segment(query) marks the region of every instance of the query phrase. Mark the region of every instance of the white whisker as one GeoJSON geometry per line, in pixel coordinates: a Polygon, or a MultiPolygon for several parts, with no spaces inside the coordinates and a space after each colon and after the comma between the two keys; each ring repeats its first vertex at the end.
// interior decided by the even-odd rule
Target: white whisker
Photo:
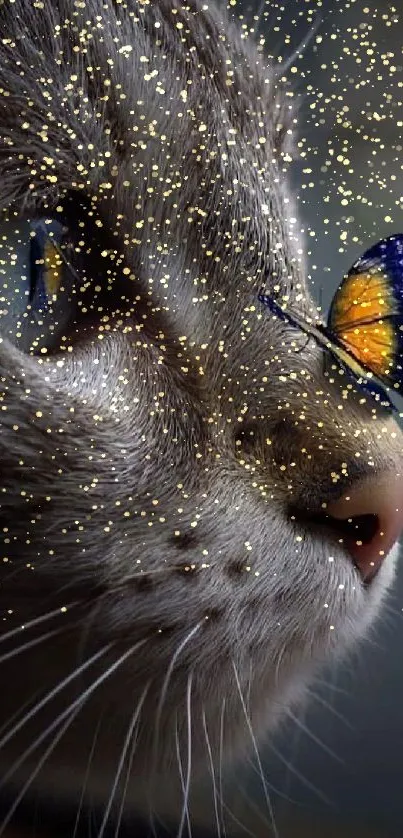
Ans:
{"type": "Polygon", "coordinates": [[[312,25],[310,31],[300,43],[296,49],[286,61],[278,64],[275,73],[277,78],[286,74],[300,54],[303,53],[317,31],[323,20],[322,15],[318,14],[316,19],[312,25]]]}
{"type": "Polygon", "coordinates": [[[0,836],[3,834],[19,804],[32,784],[38,774],[45,763],[56,747],[58,743],[78,714],[82,707],[82,702],[71,712],[62,728],[55,736],[51,743],[38,762],[36,767],[17,796],[0,826],[0,836]]]}
{"type": "MultiPolygon", "coordinates": [[[[298,800],[293,799],[288,795],[276,787],[270,782],[269,783],[266,778],[266,783],[268,787],[273,793],[287,801],[292,803],[298,806],[298,800]]],[[[246,760],[252,771],[261,779],[261,775],[259,770],[256,766],[252,759],[250,758],[246,760]]],[[[246,792],[244,795],[247,798],[246,792]]]]}
{"type": "Polygon", "coordinates": [[[224,734],[224,725],[225,703],[225,699],[224,697],[222,704],[220,716],[220,732],[219,755],[219,793],[221,808],[221,821],[223,834],[224,838],[226,838],[226,831],[224,815],[223,809],[224,805],[223,790],[223,768],[224,734]]]}
{"type": "MultiPolygon", "coordinates": [[[[172,657],[165,676],[162,686],[159,701],[157,706],[155,722],[154,733],[152,769],[151,776],[154,777],[158,760],[158,756],[159,734],[161,721],[162,711],[168,688],[171,676],[177,660],[183,650],[191,639],[200,629],[204,621],[200,621],[185,637],[181,642],[175,651],[172,657]]],[[[150,800],[149,817],[151,828],[155,834],[154,814],[151,808],[151,802],[150,800]]]]}
{"type": "Polygon", "coordinates": [[[200,629],[204,621],[200,621],[186,636],[177,648],[172,657],[162,686],[159,702],[157,708],[155,724],[154,747],[154,764],[155,766],[158,754],[157,753],[159,729],[161,720],[162,710],[166,696],[171,676],[176,663],[180,655],[183,650],[193,637],[200,629]]]}
{"type": "Polygon", "coordinates": [[[215,815],[216,819],[217,829],[217,838],[221,838],[221,827],[218,809],[217,795],[217,791],[213,758],[210,740],[208,734],[205,712],[204,707],[202,713],[203,726],[207,748],[209,760],[210,770],[212,781],[214,800],[215,815]]]}
{"type": "MultiPolygon", "coordinates": [[[[270,821],[268,817],[266,817],[262,810],[260,805],[248,794],[240,783],[237,783],[237,789],[239,794],[246,802],[250,810],[252,810],[260,822],[263,823],[267,831],[266,834],[270,835],[272,830],[270,821]]],[[[290,798],[288,798],[283,795],[287,801],[298,805],[298,801],[294,801],[290,798]]]]}
{"type": "Polygon", "coordinates": [[[279,838],[279,834],[276,826],[273,809],[265,778],[256,740],[251,723],[242,692],[237,670],[234,660],[233,663],[233,668],[238,691],[247,726],[250,734],[261,776],[261,781],[266,801],[273,830],[273,834],[275,838],[279,838]]]}
{"type": "Polygon", "coordinates": [[[79,706],[90,697],[101,684],[106,680],[121,666],[124,661],[146,642],[146,640],[142,640],[129,649],[100,676],[65,710],[51,723],[23,753],[3,777],[0,787],[6,784],[13,775],[25,761],[42,743],[53,731],[58,725],[75,707],[79,706]]]}
{"type": "Polygon", "coordinates": [[[96,653],[83,664],[71,673],[42,699],[6,734],[0,740],[0,751],[9,740],[39,712],[72,681],[76,678],[92,664],[98,659],[104,655],[112,648],[112,644],[108,644],[96,653]]]}
{"type": "Polygon", "coordinates": [[[105,810],[103,819],[97,838],[103,838],[117,788],[121,775],[126,757],[136,725],[138,721],[145,698],[151,684],[148,683],[141,696],[136,709],[133,714],[123,746],[120,758],[108,802],[105,810]]]}
{"type": "MultiPolygon", "coordinates": [[[[292,733],[291,731],[290,748],[290,764],[295,763],[297,758],[298,752],[300,749],[302,735],[302,731],[298,726],[294,726],[292,733]]],[[[291,786],[292,780],[291,773],[289,769],[287,769],[283,785],[283,789],[286,794],[288,794],[291,786]]],[[[306,714],[306,705],[303,705],[300,712],[306,714]]]]}
{"type": "Polygon", "coordinates": [[[335,684],[328,681],[323,681],[316,677],[314,683],[321,687],[325,687],[333,692],[350,697],[351,697],[351,692],[343,688],[336,686],[335,684]]]}
{"type": "Polygon", "coordinates": [[[316,796],[324,802],[327,806],[333,807],[334,805],[330,799],[323,793],[312,783],[304,777],[305,776],[294,767],[275,747],[271,741],[270,745],[270,749],[274,754],[288,769],[295,776],[304,784],[304,786],[314,792],[316,796]]]}
{"type": "Polygon", "coordinates": [[[332,713],[335,717],[346,725],[350,730],[354,731],[354,725],[350,723],[346,717],[332,706],[331,703],[326,701],[322,696],[318,695],[315,691],[311,690],[307,690],[307,693],[316,701],[323,706],[332,713]]]}
{"type": "Polygon", "coordinates": [[[24,704],[20,705],[16,710],[7,720],[0,728],[0,736],[10,727],[17,718],[21,718],[23,717],[27,707],[29,707],[34,702],[35,702],[41,691],[39,688],[24,704]]]}
{"type": "Polygon", "coordinates": [[[182,838],[183,827],[184,823],[184,819],[186,818],[188,827],[190,830],[190,823],[189,816],[186,805],[185,792],[185,782],[180,749],[178,729],[178,722],[176,718],[175,735],[176,752],[182,791],[184,796],[184,800],[182,809],[181,824],[180,828],[177,833],[177,838],[182,838]]]}
{"type": "Polygon", "coordinates": [[[345,765],[345,761],[340,757],[329,747],[318,738],[293,712],[288,707],[287,714],[300,729],[314,742],[320,747],[330,756],[342,765],[345,765]]]}
{"type": "Polygon", "coordinates": [[[103,716],[104,714],[102,713],[98,721],[98,722],[93,739],[91,748],[87,764],[86,773],[84,779],[79,803],[73,832],[72,838],[76,838],[78,828],[86,791],[90,770],[101,725],[103,716]]]}
{"type": "Polygon", "coordinates": [[[33,639],[8,652],[3,654],[0,658],[0,665],[11,659],[17,656],[34,647],[39,645],[49,639],[62,632],[67,628],[63,626],[50,631],[45,634],[33,639]]]}
{"type": "Polygon", "coordinates": [[[134,734],[132,740],[132,744],[127,767],[126,776],[119,809],[116,825],[115,831],[114,838],[118,838],[120,830],[121,821],[123,816],[124,807],[127,791],[127,789],[131,773],[134,756],[137,743],[138,733],[138,724],[135,729],[134,734]]]}
{"type": "Polygon", "coordinates": [[[77,601],[68,604],[62,608],[57,608],[18,627],[5,633],[0,636],[0,644],[14,637],[18,634],[25,632],[29,629],[39,625],[44,622],[57,616],[61,616],[65,617],[65,611],[81,603],[77,601]]]}
{"type": "Polygon", "coordinates": [[[252,838],[256,838],[256,833],[252,833],[238,818],[230,808],[224,801],[223,803],[223,807],[228,813],[231,819],[236,825],[240,827],[240,829],[252,838]]]}
{"type": "Polygon", "coordinates": [[[257,36],[259,31],[262,21],[265,9],[267,2],[267,0],[261,0],[260,4],[254,17],[256,21],[255,31],[257,36]]]}
{"type": "Polygon", "coordinates": [[[192,673],[190,673],[188,678],[186,698],[187,726],[187,764],[186,777],[184,780],[181,762],[178,735],[178,730],[176,725],[176,737],[177,753],[180,772],[184,797],[181,819],[177,833],[177,838],[182,838],[183,830],[186,818],[188,829],[189,838],[191,838],[191,828],[189,812],[189,797],[191,773],[191,758],[192,754],[191,749],[192,740],[191,737],[192,733],[191,726],[191,700],[192,678],[192,673]]]}

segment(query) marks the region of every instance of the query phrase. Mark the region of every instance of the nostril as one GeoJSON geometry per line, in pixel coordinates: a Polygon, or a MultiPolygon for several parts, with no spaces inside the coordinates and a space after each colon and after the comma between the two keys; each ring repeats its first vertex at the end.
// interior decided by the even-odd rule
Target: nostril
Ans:
{"type": "Polygon", "coordinates": [[[328,504],[326,511],[333,528],[341,529],[344,533],[343,541],[355,565],[359,571],[365,584],[371,582],[379,570],[384,560],[398,539],[403,528],[403,475],[386,471],[355,483],[346,495],[328,504]]]}
{"type": "Polygon", "coordinates": [[[337,519],[330,515],[324,516],[329,527],[339,535],[339,539],[351,555],[354,564],[361,574],[365,583],[368,584],[374,579],[382,563],[383,557],[381,552],[377,561],[373,559],[368,562],[363,560],[365,553],[362,548],[369,547],[372,555],[371,546],[380,529],[379,517],[375,514],[367,514],[354,516],[347,519],[337,519]]]}
{"type": "Polygon", "coordinates": [[[328,503],[322,503],[322,512],[314,514],[300,508],[290,510],[292,518],[314,527],[325,527],[343,545],[367,586],[374,579],[386,557],[398,539],[403,529],[403,475],[390,472],[384,472],[355,482],[346,494],[335,501],[328,503]]]}
{"type": "Polygon", "coordinates": [[[354,516],[347,519],[337,519],[330,515],[324,516],[329,524],[335,530],[345,536],[346,539],[354,539],[357,544],[367,544],[371,542],[379,529],[379,520],[376,514],[370,513],[368,514],[354,516]]]}
{"type": "Polygon", "coordinates": [[[303,514],[293,508],[292,513],[292,517],[316,525],[322,525],[337,535],[338,539],[348,547],[353,541],[357,546],[371,543],[379,528],[379,520],[377,515],[373,514],[366,514],[343,519],[339,519],[323,512],[314,514],[307,513],[303,514]]]}

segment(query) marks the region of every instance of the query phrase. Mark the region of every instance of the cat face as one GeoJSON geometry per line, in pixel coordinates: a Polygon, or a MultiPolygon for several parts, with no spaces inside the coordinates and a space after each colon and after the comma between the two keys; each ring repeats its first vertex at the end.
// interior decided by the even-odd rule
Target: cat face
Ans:
{"type": "Polygon", "coordinates": [[[0,4],[0,200],[7,231],[40,220],[63,226],[63,239],[53,255],[63,279],[51,311],[14,315],[15,346],[5,335],[0,346],[3,561],[0,594],[3,618],[2,677],[10,687],[0,699],[2,734],[0,760],[5,782],[20,784],[32,775],[32,786],[72,798],[85,786],[93,798],[108,799],[121,754],[136,740],[126,805],[136,805],[153,778],[153,806],[176,785],[182,797],[181,764],[194,776],[252,746],[252,735],[272,729],[321,661],[344,652],[369,626],[392,579],[396,547],[390,551],[372,582],[367,585],[346,547],[342,526],[323,527],[315,515],[357,485],[380,485],[401,470],[401,433],[392,419],[336,372],[333,381],[323,375],[323,352],[288,325],[276,319],[256,301],[259,290],[286,296],[299,314],[312,314],[296,213],[287,186],[288,143],[293,127],[292,98],[278,88],[273,74],[231,24],[196,0],[52,2],[0,4]]]}

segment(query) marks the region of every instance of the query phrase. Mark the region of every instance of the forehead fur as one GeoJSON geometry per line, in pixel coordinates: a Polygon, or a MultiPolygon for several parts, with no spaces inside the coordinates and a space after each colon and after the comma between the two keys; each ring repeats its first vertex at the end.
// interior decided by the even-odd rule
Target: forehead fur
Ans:
{"type": "MultiPolygon", "coordinates": [[[[7,1],[0,6],[0,81],[1,91],[0,168],[3,184],[1,203],[5,206],[18,200],[27,203],[58,201],[66,190],[96,191],[99,203],[130,191],[130,186],[149,186],[153,158],[172,174],[186,159],[199,182],[225,176],[225,171],[241,159],[248,170],[266,171],[281,150],[281,142],[291,125],[291,110],[275,83],[269,66],[265,66],[240,35],[239,30],[212,8],[210,15],[202,14],[199,1],[164,0],[158,3],[128,2],[123,3],[90,1],[74,5],[66,0],[46,0],[39,4],[7,1]],[[177,147],[178,130],[186,145],[177,147]]],[[[179,189],[172,181],[171,190],[179,189]]]]}
{"type": "Polygon", "coordinates": [[[92,1],[74,4],[66,0],[46,0],[36,6],[19,0],[0,6],[0,28],[5,35],[0,44],[0,154],[1,202],[4,212],[42,212],[65,206],[68,196],[86,197],[117,254],[116,262],[128,259],[144,289],[152,281],[153,291],[172,313],[178,313],[178,301],[165,279],[176,276],[183,319],[190,331],[199,329],[200,341],[205,339],[189,290],[195,284],[208,281],[209,294],[232,294],[235,307],[239,296],[261,286],[267,276],[275,283],[279,277],[286,286],[300,281],[298,237],[288,229],[290,198],[284,194],[281,151],[293,116],[271,72],[236,28],[213,6],[206,16],[199,1],[163,0],[159,3],[92,1]],[[154,260],[150,280],[149,260],[154,260]],[[279,241],[288,245],[278,250],[279,241]]]}

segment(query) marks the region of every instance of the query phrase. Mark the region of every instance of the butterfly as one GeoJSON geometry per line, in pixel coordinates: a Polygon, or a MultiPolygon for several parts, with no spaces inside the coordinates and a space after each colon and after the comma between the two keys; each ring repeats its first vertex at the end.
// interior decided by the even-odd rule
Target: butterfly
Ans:
{"type": "Polygon", "coordinates": [[[330,356],[355,382],[362,389],[369,393],[386,408],[396,410],[384,388],[398,390],[403,384],[403,234],[396,234],[380,241],[369,249],[353,265],[340,284],[333,298],[328,315],[327,325],[304,317],[280,304],[270,295],[259,294],[258,299],[270,309],[273,314],[304,333],[326,351],[325,358],[330,356]]]}

